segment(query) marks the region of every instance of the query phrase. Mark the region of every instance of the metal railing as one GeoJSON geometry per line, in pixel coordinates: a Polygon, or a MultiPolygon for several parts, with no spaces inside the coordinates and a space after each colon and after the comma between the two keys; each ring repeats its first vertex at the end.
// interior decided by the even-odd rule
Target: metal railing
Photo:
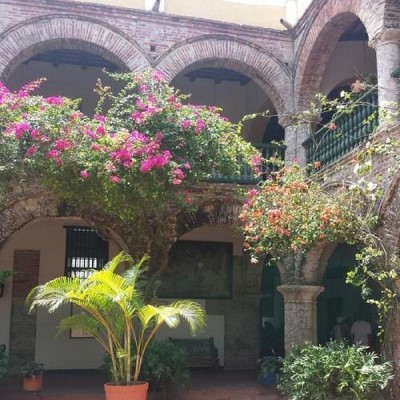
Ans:
{"type": "MultiPolygon", "coordinates": [[[[239,161],[240,167],[240,171],[237,175],[227,176],[222,174],[215,170],[211,171],[211,176],[206,180],[208,181],[222,183],[256,184],[262,180],[262,176],[266,175],[272,170],[278,169],[278,167],[272,163],[260,165],[259,168],[262,172],[261,176],[255,176],[253,169],[248,165],[239,161]]],[[[266,159],[275,158],[280,160],[284,160],[286,147],[285,145],[275,144],[266,144],[253,144],[253,146],[260,150],[261,155],[266,159]]]]}
{"type": "Polygon", "coordinates": [[[337,127],[330,127],[324,126],[313,134],[306,140],[302,143],[305,149],[307,163],[312,164],[319,161],[321,167],[326,166],[332,163],[343,156],[362,143],[366,141],[371,133],[378,124],[378,97],[377,92],[373,90],[366,93],[357,100],[357,104],[350,113],[342,112],[331,122],[337,127]]]}

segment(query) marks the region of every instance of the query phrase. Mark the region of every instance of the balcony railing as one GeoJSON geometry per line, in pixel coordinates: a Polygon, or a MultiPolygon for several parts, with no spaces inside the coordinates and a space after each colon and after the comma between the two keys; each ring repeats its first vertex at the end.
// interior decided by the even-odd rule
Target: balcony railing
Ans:
{"type": "Polygon", "coordinates": [[[321,166],[327,166],[343,156],[362,143],[366,141],[373,130],[378,124],[378,97],[376,91],[369,91],[359,98],[355,107],[351,113],[340,113],[333,121],[336,126],[333,130],[325,126],[310,136],[307,140],[302,143],[305,148],[307,163],[312,164],[315,162],[319,162],[321,166]]]}
{"type": "MultiPolygon", "coordinates": [[[[262,180],[262,177],[264,175],[268,174],[271,170],[277,169],[277,167],[271,163],[271,164],[260,165],[260,169],[263,175],[258,177],[254,176],[254,172],[250,166],[241,162],[240,173],[232,176],[226,176],[214,170],[212,171],[211,176],[207,181],[222,183],[256,184],[262,180]]],[[[284,161],[286,147],[285,145],[275,144],[253,144],[253,146],[260,150],[260,152],[264,158],[268,159],[274,157],[284,161]]]]}

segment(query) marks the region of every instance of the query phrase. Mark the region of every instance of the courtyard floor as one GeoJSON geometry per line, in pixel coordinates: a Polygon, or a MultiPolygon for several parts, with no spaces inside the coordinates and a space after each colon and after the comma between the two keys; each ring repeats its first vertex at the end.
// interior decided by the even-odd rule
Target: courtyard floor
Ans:
{"type": "MultiPolygon", "coordinates": [[[[103,390],[104,376],[97,371],[69,372],[53,372],[49,371],[45,374],[43,391],[36,393],[27,393],[22,390],[22,377],[9,377],[0,384],[0,400],[104,400],[103,390]]],[[[197,370],[192,373],[191,384],[187,391],[181,393],[175,400],[279,400],[283,399],[274,387],[264,388],[257,384],[255,373],[247,371],[231,371],[197,370]]],[[[160,400],[163,398],[149,393],[148,400],[160,400]]]]}

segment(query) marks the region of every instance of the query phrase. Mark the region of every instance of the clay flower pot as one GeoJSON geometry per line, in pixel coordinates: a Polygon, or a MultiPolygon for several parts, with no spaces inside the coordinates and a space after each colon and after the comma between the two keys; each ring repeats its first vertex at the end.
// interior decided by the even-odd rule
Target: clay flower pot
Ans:
{"type": "Polygon", "coordinates": [[[43,386],[43,374],[38,374],[40,375],[35,375],[28,377],[24,377],[23,380],[23,387],[24,391],[34,392],[41,391],[43,386]]]}
{"type": "Polygon", "coordinates": [[[125,385],[123,386],[110,383],[106,383],[104,386],[106,400],[147,400],[148,382],[138,382],[131,385],[125,385]]]}

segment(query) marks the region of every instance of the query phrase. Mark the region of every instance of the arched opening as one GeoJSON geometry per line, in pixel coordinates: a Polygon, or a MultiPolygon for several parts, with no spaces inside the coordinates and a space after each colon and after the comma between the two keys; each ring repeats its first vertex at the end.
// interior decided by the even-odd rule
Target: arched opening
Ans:
{"type": "Polygon", "coordinates": [[[325,68],[320,86],[320,91],[325,94],[330,93],[339,86],[350,86],[357,76],[363,78],[369,78],[377,73],[376,56],[375,52],[368,44],[368,34],[365,27],[359,18],[355,18],[352,22],[348,24],[341,34],[338,40],[333,47],[333,48],[325,68]]]}
{"type": "Polygon", "coordinates": [[[265,113],[265,116],[258,116],[251,120],[244,122],[242,133],[244,138],[260,149],[266,158],[276,154],[283,158],[284,152],[280,145],[284,140],[284,130],[278,123],[277,111],[271,99],[254,80],[240,71],[222,66],[215,67],[203,62],[192,65],[179,74],[173,80],[171,84],[182,92],[191,94],[189,102],[195,104],[202,104],[222,108],[222,114],[232,121],[237,122],[241,121],[243,117],[250,114],[265,113]]]}
{"type": "Polygon", "coordinates": [[[263,268],[261,286],[260,315],[260,357],[272,355],[279,356],[284,356],[284,301],[282,296],[276,289],[280,284],[280,276],[278,268],[274,265],[270,265],[268,260],[263,268]]]}
{"type": "Polygon", "coordinates": [[[79,107],[82,112],[87,115],[93,115],[98,97],[93,91],[99,78],[106,85],[118,88],[117,83],[107,75],[104,71],[114,72],[120,70],[119,66],[101,55],[72,47],[72,48],[53,49],[45,50],[36,54],[15,68],[11,74],[5,82],[6,86],[13,90],[17,90],[24,85],[40,78],[46,78],[46,80],[35,94],[46,96],[62,95],[74,99],[81,99],[79,107]]]}
{"type": "Polygon", "coordinates": [[[339,244],[329,259],[325,273],[323,283],[325,289],[318,299],[318,338],[320,343],[324,343],[331,339],[335,339],[333,330],[337,322],[344,324],[346,333],[345,339],[350,339],[350,332],[352,324],[356,319],[361,319],[371,324],[373,335],[373,349],[378,351],[377,332],[377,321],[378,317],[375,308],[364,300],[361,296],[361,289],[346,283],[347,273],[355,266],[355,255],[357,251],[355,247],[345,244],[339,244]]]}
{"type": "MultiPolygon", "coordinates": [[[[269,116],[276,115],[276,110],[271,100],[254,80],[243,73],[230,68],[220,67],[210,67],[202,65],[195,64],[189,67],[174,78],[171,84],[183,92],[191,94],[189,102],[195,104],[203,104],[222,108],[224,115],[234,122],[239,122],[245,115],[267,111],[269,116]]],[[[245,123],[243,131],[243,136],[253,143],[262,143],[264,133],[269,121],[268,115],[266,118],[259,118],[245,123]]]]}
{"type": "MultiPolygon", "coordinates": [[[[319,162],[321,166],[325,166],[346,154],[355,147],[364,142],[377,124],[377,116],[370,120],[370,125],[363,122],[368,118],[375,115],[375,106],[377,102],[376,91],[369,92],[367,87],[376,82],[376,54],[368,45],[368,34],[364,25],[358,17],[351,13],[342,13],[335,16],[330,22],[325,25],[313,46],[302,81],[301,101],[310,102],[316,92],[320,92],[326,95],[330,100],[339,99],[343,90],[353,89],[354,94],[362,100],[361,105],[353,110],[352,115],[329,110],[324,110],[318,122],[313,126],[314,136],[307,139],[304,144],[308,164],[319,162]],[[357,85],[357,93],[352,85],[357,80],[368,83],[357,85]],[[325,46],[328,35],[332,37],[330,46],[325,46]],[[334,116],[334,122],[330,123],[334,116]]],[[[306,102],[303,107],[308,107],[306,102]]]]}

